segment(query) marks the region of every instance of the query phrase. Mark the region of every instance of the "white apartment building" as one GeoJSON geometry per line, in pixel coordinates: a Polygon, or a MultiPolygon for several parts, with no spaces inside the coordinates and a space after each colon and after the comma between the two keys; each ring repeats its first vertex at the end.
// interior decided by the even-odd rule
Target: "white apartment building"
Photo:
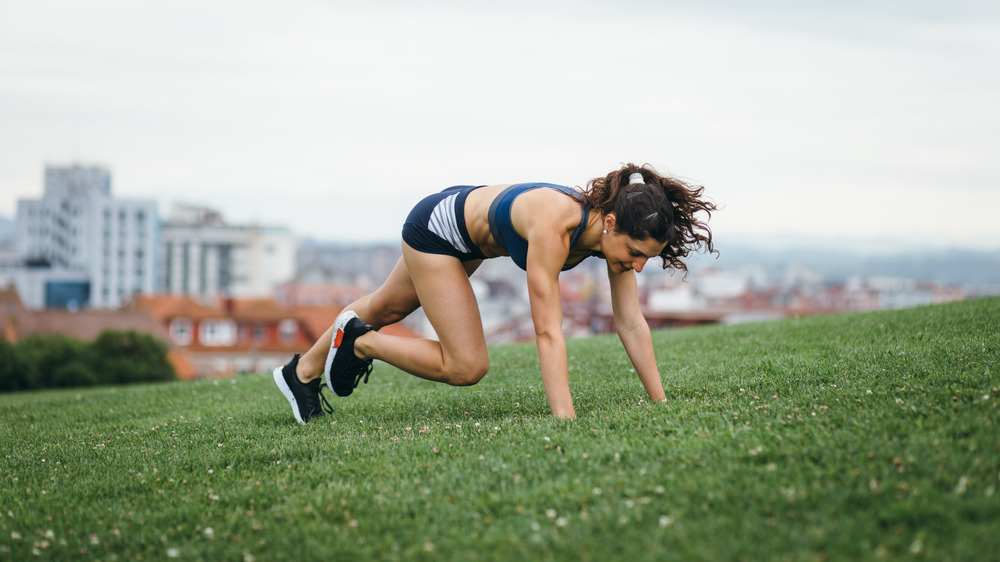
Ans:
{"type": "Polygon", "coordinates": [[[39,200],[19,200],[17,214],[16,253],[23,266],[12,275],[26,306],[33,308],[66,307],[119,308],[136,293],[151,294],[155,287],[158,220],[156,201],[116,199],[111,196],[111,172],[101,166],[46,166],[43,197],[39,200]]]}
{"type": "Polygon", "coordinates": [[[296,239],[286,227],[253,225],[229,225],[218,211],[201,206],[175,205],[168,219],[163,222],[160,233],[162,243],[160,288],[163,292],[211,299],[221,297],[246,298],[271,297],[275,288],[293,277],[295,272],[296,239]]]}

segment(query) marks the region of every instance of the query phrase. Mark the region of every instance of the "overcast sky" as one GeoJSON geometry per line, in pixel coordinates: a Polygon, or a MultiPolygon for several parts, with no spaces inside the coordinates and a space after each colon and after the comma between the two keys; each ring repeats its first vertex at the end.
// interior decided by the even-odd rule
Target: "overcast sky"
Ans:
{"type": "Polygon", "coordinates": [[[1000,248],[1000,13],[997,2],[724,0],[679,2],[654,0],[365,2],[290,0],[173,0],[167,3],[126,0],[0,0],[0,215],[14,216],[18,198],[40,198],[44,165],[78,163],[108,166],[118,197],[156,199],[164,215],[175,201],[217,207],[232,221],[289,226],[296,234],[328,240],[397,240],[404,216],[420,197],[451,185],[546,181],[580,186],[626,162],[648,163],[701,185],[723,208],[711,222],[721,240],[817,240],[854,247],[874,240],[899,246],[1000,248]]]}

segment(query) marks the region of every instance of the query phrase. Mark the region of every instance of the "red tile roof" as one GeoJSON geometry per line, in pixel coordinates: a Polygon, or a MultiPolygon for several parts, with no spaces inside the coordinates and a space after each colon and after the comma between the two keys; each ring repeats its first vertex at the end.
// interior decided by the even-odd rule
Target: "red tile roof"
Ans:
{"type": "Polygon", "coordinates": [[[105,330],[127,331],[132,330],[148,333],[159,339],[169,343],[165,329],[146,312],[139,310],[111,311],[86,309],[74,312],[62,309],[30,310],[25,307],[15,289],[0,290],[0,312],[3,316],[3,338],[15,342],[29,335],[54,335],[59,334],[80,340],[91,341],[95,339],[105,330]]]}
{"type": "Polygon", "coordinates": [[[320,338],[332,325],[342,309],[339,307],[315,306],[295,308],[295,315],[298,318],[307,338],[314,342],[320,338]]]}
{"type": "Polygon", "coordinates": [[[34,325],[31,333],[42,335],[52,335],[61,334],[69,337],[86,341],[93,341],[105,330],[125,331],[132,330],[147,333],[165,342],[169,342],[165,329],[146,313],[141,311],[123,311],[83,310],[76,312],[52,309],[34,312],[34,325]]]}
{"type": "Polygon", "coordinates": [[[233,299],[223,303],[224,307],[229,307],[231,311],[229,317],[235,320],[263,322],[276,322],[287,319],[294,318],[295,310],[280,306],[272,299],[249,299],[243,300],[233,299]]]}
{"type": "Polygon", "coordinates": [[[200,303],[188,296],[178,295],[140,295],[127,308],[146,311],[159,322],[164,323],[170,319],[178,317],[196,319],[226,318],[227,314],[223,310],[200,303]]]}

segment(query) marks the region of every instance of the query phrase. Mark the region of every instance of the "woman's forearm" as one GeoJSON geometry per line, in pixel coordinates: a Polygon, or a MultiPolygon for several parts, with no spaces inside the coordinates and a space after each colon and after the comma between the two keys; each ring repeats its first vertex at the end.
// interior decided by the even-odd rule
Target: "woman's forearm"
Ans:
{"type": "Polygon", "coordinates": [[[556,334],[540,334],[536,339],[543,383],[551,410],[556,417],[569,418],[575,418],[575,412],[569,387],[567,354],[564,339],[561,333],[556,334]]]}
{"type": "Polygon", "coordinates": [[[619,330],[619,336],[634,367],[636,372],[650,399],[654,401],[660,401],[666,398],[655,357],[650,330],[644,322],[640,326],[636,326],[629,330],[619,330]]]}

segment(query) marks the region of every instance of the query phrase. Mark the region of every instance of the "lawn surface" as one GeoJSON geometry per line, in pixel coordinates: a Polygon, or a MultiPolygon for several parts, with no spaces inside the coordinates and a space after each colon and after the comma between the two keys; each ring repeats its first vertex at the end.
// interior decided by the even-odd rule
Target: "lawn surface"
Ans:
{"type": "Polygon", "coordinates": [[[655,332],[654,338],[669,403],[649,404],[616,336],[570,341],[571,379],[578,420],[556,420],[549,417],[533,344],[491,348],[491,372],[478,386],[460,389],[422,381],[381,364],[352,398],[334,401],[335,414],[300,427],[268,374],[213,380],[0,395],[0,559],[412,560],[748,560],[881,559],[986,560],[1000,555],[1000,299],[985,299],[910,310],[807,318],[770,323],[655,332]]]}

